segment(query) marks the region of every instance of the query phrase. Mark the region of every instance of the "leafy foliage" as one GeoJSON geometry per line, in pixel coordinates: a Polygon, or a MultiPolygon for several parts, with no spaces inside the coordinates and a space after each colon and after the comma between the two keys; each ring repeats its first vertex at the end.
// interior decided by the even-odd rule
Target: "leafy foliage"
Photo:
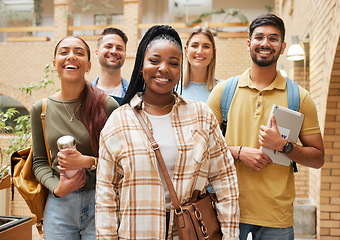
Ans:
{"type": "MultiPolygon", "coordinates": [[[[5,24],[5,25],[14,27],[15,26],[30,26],[34,23],[35,26],[42,26],[42,14],[44,10],[42,6],[42,0],[34,0],[31,6],[32,2],[24,1],[28,3],[17,1],[19,3],[4,3],[0,0],[0,22],[5,24]],[[25,10],[21,10],[16,8],[25,5],[25,10]]],[[[29,36],[34,34],[31,32],[26,32],[29,36]]]]}
{"type": "Polygon", "coordinates": [[[224,14],[226,15],[223,21],[225,21],[227,17],[237,17],[241,22],[246,24],[249,22],[246,16],[239,11],[238,9],[233,8],[229,9],[222,9],[215,11],[201,13],[200,17],[193,21],[185,24],[188,26],[189,26],[200,23],[203,21],[203,18],[212,15],[217,15],[224,14]]]}
{"type": "Polygon", "coordinates": [[[0,1],[0,22],[5,22],[6,24],[10,23],[12,27],[13,26],[17,25],[18,26],[29,26],[29,25],[33,19],[33,9],[27,9],[27,11],[21,11],[21,12],[13,10],[14,9],[8,9],[8,7],[4,3],[0,1]]]}
{"type": "Polygon", "coordinates": [[[264,6],[265,10],[268,12],[272,12],[272,11],[274,8],[272,5],[268,4],[264,6]]]}
{"type": "MultiPolygon", "coordinates": [[[[54,77],[56,74],[55,70],[51,69],[51,65],[47,64],[44,70],[45,75],[44,78],[37,83],[30,83],[25,86],[18,88],[23,91],[27,94],[31,96],[32,92],[35,91],[39,90],[43,88],[46,89],[48,85],[54,84],[54,78],[52,78],[52,80],[49,79],[51,76],[52,73],[52,77],[54,77]]],[[[60,78],[58,74],[57,76],[59,78],[60,78]]]]}
{"type": "Polygon", "coordinates": [[[42,4],[42,0],[34,0],[34,11],[35,25],[37,26],[41,26],[42,24],[42,15],[44,8],[40,5],[42,4]]]}
{"type": "Polygon", "coordinates": [[[16,137],[10,139],[10,143],[7,149],[6,150],[7,155],[9,155],[16,150],[24,148],[28,146],[30,142],[31,133],[30,120],[30,115],[23,115],[25,116],[20,116],[15,119],[16,125],[14,128],[14,134],[16,137]]]}
{"type": "MultiPolygon", "coordinates": [[[[81,12],[87,12],[89,11],[94,12],[107,14],[112,13],[114,12],[114,8],[115,0],[103,0],[99,1],[93,0],[74,0],[72,4],[73,8],[81,10],[81,12]]],[[[69,16],[72,16],[72,13],[69,13],[69,16]]]]}
{"type": "MultiPolygon", "coordinates": [[[[18,110],[14,108],[9,108],[4,112],[0,112],[0,133],[2,134],[6,133],[9,134],[13,134],[9,141],[9,145],[5,148],[0,147],[0,156],[1,160],[0,171],[0,180],[2,172],[8,171],[8,162],[10,161],[3,156],[10,156],[14,152],[18,150],[29,146],[31,137],[30,115],[24,115],[20,116],[18,110]],[[13,122],[16,124],[12,126],[11,122],[13,122]]],[[[47,88],[50,84],[55,85],[53,80],[56,73],[52,68],[47,64],[44,70],[45,75],[44,78],[37,83],[30,83],[23,87],[18,88],[23,91],[27,94],[31,96],[32,92],[45,88],[47,88]],[[52,77],[52,80],[49,79],[52,77]]]]}
{"type": "Polygon", "coordinates": [[[10,108],[5,112],[0,112],[0,133],[6,133],[13,132],[14,129],[13,128],[10,124],[9,126],[9,120],[12,120],[15,115],[19,113],[15,108],[10,108]]]}

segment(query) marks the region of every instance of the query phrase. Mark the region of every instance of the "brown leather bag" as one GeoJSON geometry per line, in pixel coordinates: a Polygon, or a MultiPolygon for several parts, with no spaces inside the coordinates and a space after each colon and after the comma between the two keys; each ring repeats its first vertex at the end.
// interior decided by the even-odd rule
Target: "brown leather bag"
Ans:
{"type": "Polygon", "coordinates": [[[175,210],[175,222],[180,239],[201,239],[222,240],[222,234],[220,229],[220,225],[218,220],[215,206],[216,200],[216,195],[208,193],[201,195],[199,190],[195,190],[191,199],[180,207],[180,211],[175,210]]]}
{"type": "MultiPolygon", "coordinates": [[[[12,183],[17,189],[20,194],[26,202],[32,213],[32,214],[36,215],[37,227],[39,233],[43,238],[42,223],[44,209],[48,194],[48,190],[37,180],[32,170],[33,154],[33,147],[29,147],[15,152],[11,156],[11,161],[12,183]]],[[[47,99],[43,99],[41,118],[43,130],[46,149],[47,154],[50,166],[51,168],[51,162],[50,158],[48,145],[46,140],[45,127],[45,119],[46,111],[47,99]]]]}
{"type": "Polygon", "coordinates": [[[186,203],[181,206],[169,175],[158,145],[142,117],[140,113],[136,108],[132,108],[142,126],[155,153],[164,178],[168,188],[175,211],[175,222],[180,240],[202,240],[200,239],[218,240],[222,240],[222,235],[219,222],[217,218],[217,214],[215,206],[216,200],[215,194],[208,194],[208,193],[201,195],[199,190],[194,191],[191,199],[186,203]]]}

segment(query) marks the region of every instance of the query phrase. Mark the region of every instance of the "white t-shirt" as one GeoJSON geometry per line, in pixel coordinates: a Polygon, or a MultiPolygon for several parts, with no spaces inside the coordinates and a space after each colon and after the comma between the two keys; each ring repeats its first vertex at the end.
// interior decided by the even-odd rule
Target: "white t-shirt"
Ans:
{"type": "Polygon", "coordinates": [[[97,85],[98,88],[102,90],[108,95],[113,96],[122,97],[123,87],[121,81],[119,85],[118,85],[114,88],[108,89],[104,89],[100,86],[97,85]]]}
{"type": "MultiPolygon", "coordinates": [[[[171,179],[172,179],[176,163],[178,150],[174,133],[172,128],[171,121],[170,113],[161,116],[157,116],[146,113],[146,114],[151,122],[153,130],[153,136],[155,140],[158,144],[163,158],[171,179]]],[[[158,170],[159,168],[160,175],[164,189],[166,206],[167,211],[171,209],[171,198],[166,184],[161,170],[158,164],[158,170]]]]}

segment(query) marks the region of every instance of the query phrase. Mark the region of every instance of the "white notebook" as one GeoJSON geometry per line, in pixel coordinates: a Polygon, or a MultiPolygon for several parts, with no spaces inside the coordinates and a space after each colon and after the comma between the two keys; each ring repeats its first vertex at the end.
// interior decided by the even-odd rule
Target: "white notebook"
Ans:
{"type": "MultiPolygon", "coordinates": [[[[289,109],[278,105],[274,104],[270,116],[274,114],[277,124],[280,133],[283,138],[288,140],[296,144],[301,129],[304,118],[304,114],[289,109]]],[[[289,166],[291,161],[287,156],[279,152],[272,150],[264,148],[261,145],[260,150],[264,152],[271,158],[274,163],[280,164],[285,166],[289,166]]],[[[267,127],[271,127],[271,121],[269,116],[267,127]]]]}

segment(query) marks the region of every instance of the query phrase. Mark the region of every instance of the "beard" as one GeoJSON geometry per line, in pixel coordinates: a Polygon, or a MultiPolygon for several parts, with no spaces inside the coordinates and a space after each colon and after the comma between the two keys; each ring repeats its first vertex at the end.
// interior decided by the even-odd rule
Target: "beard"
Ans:
{"type": "Polygon", "coordinates": [[[99,62],[102,67],[109,69],[115,69],[115,70],[119,69],[123,66],[124,62],[125,61],[121,61],[121,60],[115,63],[111,63],[107,61],[106,62],[106,58],[101,58],[103,59],[99,59],[99,62]]]}
{"type": "MultiPolygon", "coordinates": [[[[278,52],[274,51],[274,55],[273,55],[272,59],[263,58],[259,57],[259,59],[256,55],[256,50],[251,51],[251,58],[253,62],[257,65],[261,67],[265,67],[270,66],[276,63],[277,62],[280,55],[281,50],[282,46],[278,52]]],[[[264,48],[260,48],[260,50],[267,50],[272,51],[272,49],[264,48]]]]}
{"type": "Polygon", "coordinates": [[[100,65],[103,67],[109,69],[113,69],[117,70],[118,69],[122,69],[120,68],[124,65],[121,63],[114,65],[110,64],[106,62],[104,62],[104,63],[100,65]]]}

